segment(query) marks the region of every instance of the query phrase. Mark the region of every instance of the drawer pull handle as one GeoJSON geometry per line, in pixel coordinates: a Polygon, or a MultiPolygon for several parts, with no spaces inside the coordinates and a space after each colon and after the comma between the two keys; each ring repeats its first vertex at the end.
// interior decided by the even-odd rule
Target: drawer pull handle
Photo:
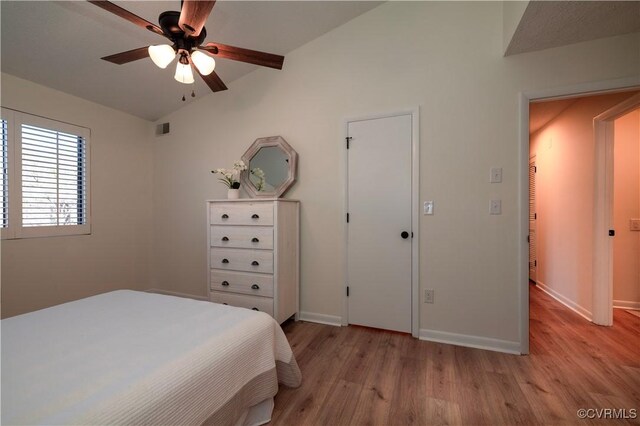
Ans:
{"type": "Polygon", "coordinates": [[[259,290],[260,289],[259,285],[255,284],[254,283],[251,287],[251,289],[255,290],[259,290]]]}
{"type": "Polygon", "coordinates": [[[223,303],[223,305],[228,305],[228,303],[223,303]]]}
{"type": "Polygon", "coordinates": [[[259,309],[255,307],[253,307],[252,310],[257,311],[259,311],[259,309]]]}
{"type": "Polygon", "coordinates": [[[255,266],[259,266],[259,262],[254,260],[255,261],[252,261],[251,265],[255,266]]]}
{"type": "Polygon", "coordinates": [[[225,236],[223,238],[222,236],[222,241],[229,241],[229,238],[225,236]]]}
{"type": "Polygon", "coordinates": [[[255,237],[250,240],[254,243],[258,243],[259,241],[259,239],[255,237]]]}
{"type": "Polygon", "coordinates": [[[229,286],[229,282],[228,281],[224,281],[220,284],[223,286],[229,286]]]}
{"type": "Polygon", "coordinates": [[[222,263],[224,264],[228,264],[229,262],[229,260],[225,258],[226,259],[222,259],[222,263]]]}
{"type": "Polygon", "coordinates": [[[230,217],[226,214],[224,214],[220,217],[223,219],[227,219],[230,217]]]}
{"type": "Polygon", "coordinates": [[[258,214],[254,214],[250,217],[253,219],[259,219],[259,215],[258,214]]]}

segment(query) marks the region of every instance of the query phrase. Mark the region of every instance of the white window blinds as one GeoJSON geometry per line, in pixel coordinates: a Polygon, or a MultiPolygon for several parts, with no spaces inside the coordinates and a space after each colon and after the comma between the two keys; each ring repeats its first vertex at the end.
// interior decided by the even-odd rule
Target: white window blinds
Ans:
{"type": "Polygon", "coordinates": [[[2,141],[2,165],[1,163],[2,173],[0,184],[1,192],[1,212],[0,227],[5,229],[8,225],[8,149],[8,133],[7,120],[3,119],[0,121],[2,141]]]}
{"type": "Polygon", "coordinates": [[[90,131],[86,128],[8,109],[1,108],[2,148],[2,199],[1,235],[3,239],[90,234],[90,131]]]}
{"type": "Polygon", "coordinates": [[[22,227],[82,225],[86,223],[86,155],[85,140],[81,136],[25,124],[22,124],[21,131],[22,195],[22,227]]]}

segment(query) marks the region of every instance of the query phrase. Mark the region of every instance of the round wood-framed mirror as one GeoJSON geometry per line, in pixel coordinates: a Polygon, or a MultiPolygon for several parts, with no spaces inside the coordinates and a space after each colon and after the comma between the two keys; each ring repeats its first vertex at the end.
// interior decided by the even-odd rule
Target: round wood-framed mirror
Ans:
{"type": "Polygon", "coordinates": [[[249,169],[241,174],[241,182],[248,193],[253,197],[262,197],[277,198],[282,196],[295,182],[297,175],[297,153],[280,135],[271,137],[259,138],[247,149],[242,159],[249,169]]]}

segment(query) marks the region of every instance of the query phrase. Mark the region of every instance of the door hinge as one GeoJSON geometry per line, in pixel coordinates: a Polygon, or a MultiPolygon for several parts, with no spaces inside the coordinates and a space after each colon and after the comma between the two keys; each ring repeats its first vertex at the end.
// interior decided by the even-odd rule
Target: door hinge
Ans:
{"type": "Polygon", "coordinates": [[[346,222],[349,223],[350,218],[350,214],[348,213],[346,213],[346,222]]]}
{"type": "Polygon", "coordinates": [[[534,267],[537,267],[537,260],[534,260],[534,267]]]}
{"type": "Polygon", "coordinates": [[[537,213],[534,213],[534,220],[537,220],[537,213]]]}
{"type": "Polygon", "coordinates": [[[534,166],[534,173],[537,173],[537,166],[534,166]]]}
{"type": "Polygon", "coordinates": [[[347,137],[345,138],[346,140],[346,146],[348,150],[350,147],[350,142],[352,138],[353,137],[347,137]]]}
{"type": "Polygon", "coordinates": [[[614,235],[615,237],[615,230],[612,229],[608,231],[608,235],[613,237],[614,235]]]}
{"type": "Polygon", "coordinates": [[[527,242],[530,243],[530,235],[528,235],[527,238],[527,242]]]}
{"type": "Polygon", "coordinates": [[[346,296],[349,297],[349,286],[347,286],[346,289],[346,296]]]}

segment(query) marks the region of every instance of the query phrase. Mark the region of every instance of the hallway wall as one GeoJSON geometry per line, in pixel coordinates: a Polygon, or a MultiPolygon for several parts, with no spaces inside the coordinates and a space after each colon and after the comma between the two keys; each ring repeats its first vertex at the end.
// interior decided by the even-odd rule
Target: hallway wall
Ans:
{"type": "Polygon", "coordinates": [[[614,306],[640,308],[640,232],[630,230],[630,218],[640,218],[640,111],[638,109],[614,121],[614,200],[613,217],[616,234],[613,243],[614,258],[613,263],[613,294],[614,306]]]}
{"type": "Polygon", "coordinates": [[[591,320],[592,304],[593,206],[594,202],[594,151],[593,118],[599,114],[633,95],[633,93],[618,93],[580,98],[530,137],[530,156],[536,155],[537,250],[538,260],[537,280],[540,287],[585,317],[591,320]]]}

